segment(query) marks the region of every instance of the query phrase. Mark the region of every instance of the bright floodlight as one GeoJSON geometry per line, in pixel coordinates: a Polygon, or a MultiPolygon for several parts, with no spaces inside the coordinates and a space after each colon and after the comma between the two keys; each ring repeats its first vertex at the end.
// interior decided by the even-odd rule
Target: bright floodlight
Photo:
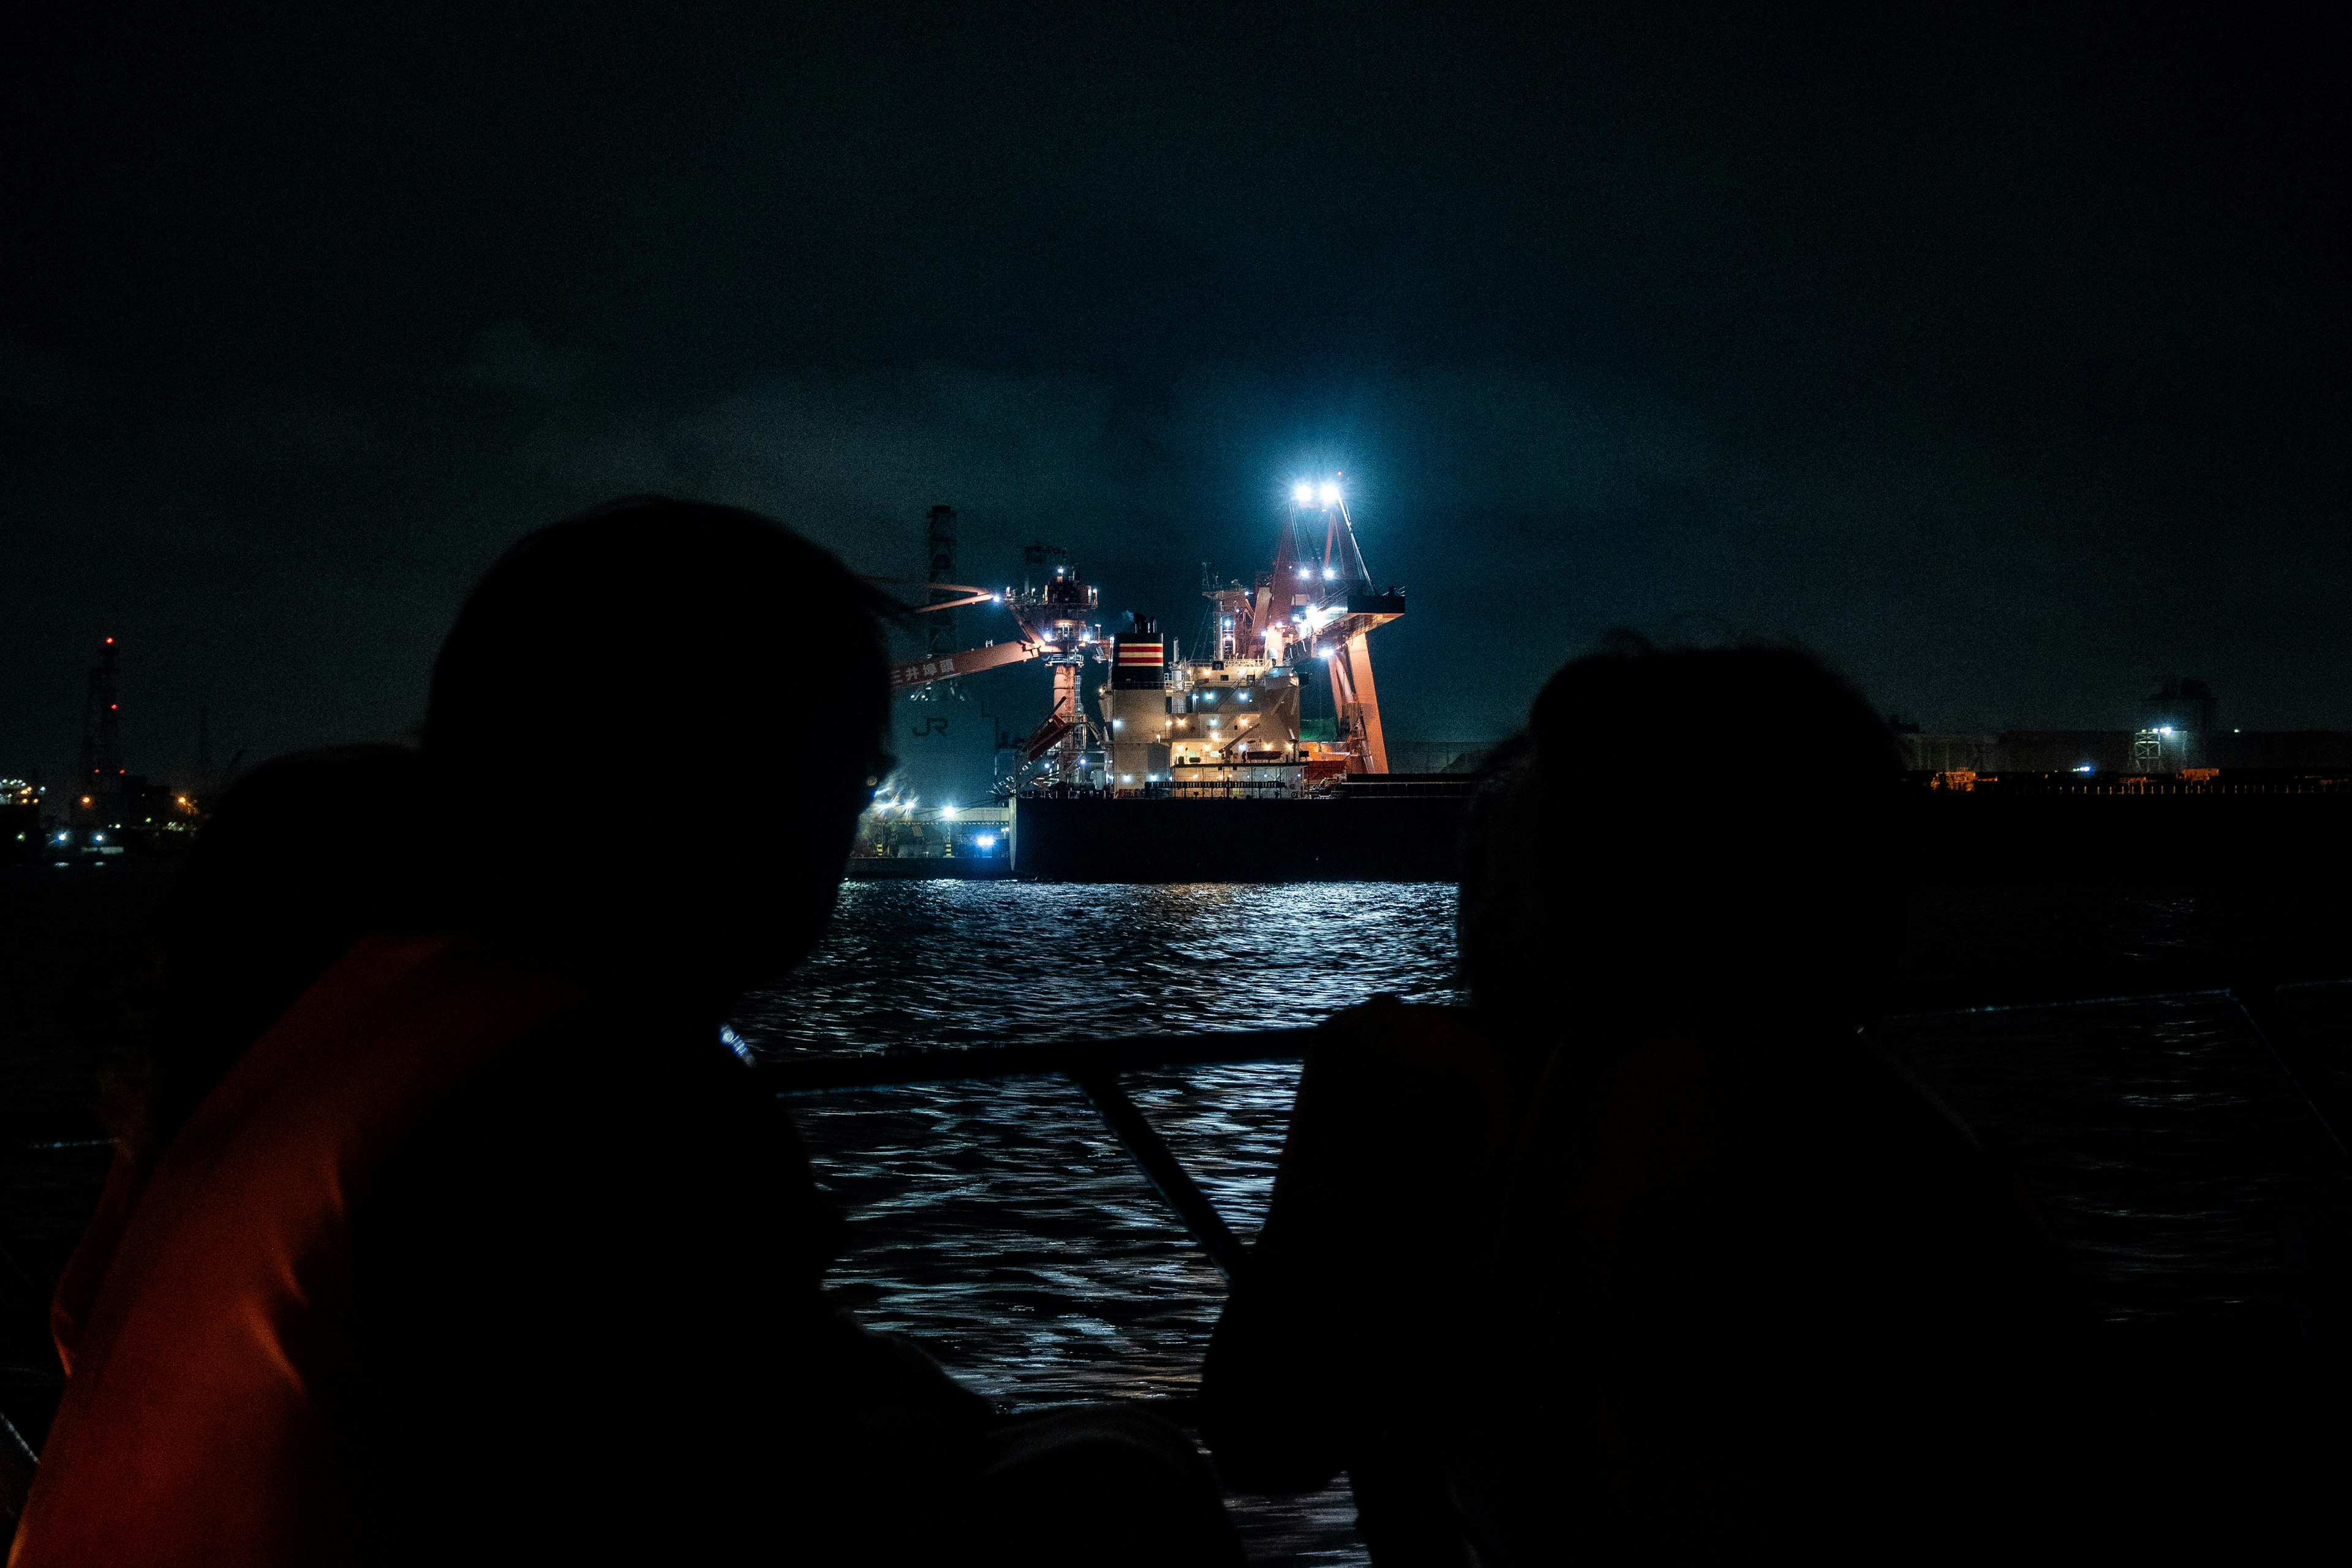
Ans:
{"type": "Polygon", "coordinates": [[[1337,505],[1340,499],[1340,489],[1337,481],[1327,481],[1322,484],[1320,490],[1320,501],[1326,506],[1337,505]]]}
{"type": "Polygon", "coordinates": [[[1308,481],[1300,480],[1294,486],[1294,499],[1297,504],[1303,506],[1310,504],[1314,498],[1314,488],[1308,481]]]}

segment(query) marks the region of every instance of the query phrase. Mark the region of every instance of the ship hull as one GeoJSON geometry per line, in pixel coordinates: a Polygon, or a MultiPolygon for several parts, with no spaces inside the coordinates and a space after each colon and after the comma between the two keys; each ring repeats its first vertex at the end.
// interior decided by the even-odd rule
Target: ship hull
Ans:
{"type": "Polygon", "coordinates": [[[1078,882],[1427,881],[1454,879],[1466,796],[1452,793],[1375,799],[1262,798],[1022,798],[1013,803],[1013,875],[1030,879],[1078,882]]]}

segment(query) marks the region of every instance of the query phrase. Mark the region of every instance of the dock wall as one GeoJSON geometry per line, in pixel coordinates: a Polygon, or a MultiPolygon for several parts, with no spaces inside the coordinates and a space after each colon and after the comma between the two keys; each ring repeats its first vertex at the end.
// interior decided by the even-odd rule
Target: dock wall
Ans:
{"type": "Polygon", "coordinates": [[[1915,805],[1915,844],[1921,875],[1930,881],[2036,881],[2063,879],[2152,882],[2291,883],[2352,877],[2352,791],[2276,793],[2014,794],[1981,791],[1922,791],[1915,805]]]}
{"type": "MultiPolygon", "coordinates": [[[[2060,879],[2160,883],[2292,883],[2352,877],[2352,789],[2047,794],[1921,789],[1913,795],[1908,842],[1900,847],[1924,881],[2034,881],[2060,879]]],[[[1454,879],[1466,798],[1459,795],[1397,795],[1373,798],[1302,799],[1023,799],[1014,805],[1012,874],[1029,880],[1116,882],[1454,879]]],[[[1553,828],[1572,836],[1578,825],[1561,820],[1553,828]]]]}

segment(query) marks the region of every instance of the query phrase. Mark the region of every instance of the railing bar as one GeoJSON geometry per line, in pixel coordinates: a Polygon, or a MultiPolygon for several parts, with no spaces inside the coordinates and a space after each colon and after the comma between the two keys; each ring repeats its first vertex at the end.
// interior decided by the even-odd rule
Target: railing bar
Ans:
{"type": "MultiPolygon", "coordinates": [[[[1148,1036],[845,1057],[826,1056],[769,1061],[755,1069],[780,1094],[814,1094],[933,1083],[1293,1060],[1304,1057],[1314,1029],[1303,1028],[1148,1036]]],[[[2143,984],[2109,972],[2099,978],[2100,989],[2088,996],[2053,983],[2049,990],[1996,999],[1964,999],[1967,994],[1899,993],[1884,1016],[1894,1019],[2119,1004],[2229,994],[2244,982],[2242,969],[2235,975],[2200,965],[2150,969],[2143,984]]],[[[2265,984],[2273,989],[2343,984],[2341,971],[2320,976],[2265,984]]]]}
{"type": "Polygon", "coordinates": [[[19,1520],[38,1464],[37,1456],[5,1414],[0,1414],[0,1522],[13,1529],[19,1520]]]}
{"type": "Polygon", "coordinates": [[[1157,1192],[1167,1202],[1212,1263],[1231,1281],[1244,1265],[1245,1247],[1167,1144],[1109,1072],[1070,1074],[1157,1192]]]}
{"type": "Polygon", "coordinates": [[[2232,989],[2225,984],[2144,991],[2127,991],[2098,995],[2035,997],[2028,1000],[1981,1003],[1966,1005],[1908,1005],[1884,1014],[1886,1018],[1898,1019],[2039,1010],[2226,994],[2232,989]]]}
{"type": "Polygon", "coordinates": [[[2341,1152],[2352,1159],[2352,1103],[2328,1068],[2307,1049],[2297,1027],[2277,1001],[2275,985],[2252,983],[2231,988],[2230,995],[2341,1152]]]}
{"type": "Polygon", "coordinates": [[[1137,1071],[1175,1066],[1229,1065],[1296,1059],[1303,1057],[1315,1030],[1304,1028],[1219,1032],[1188,1036],[1141,1036],[1105,1040],[1070,1041],[849,1057],[828,1057],[766,1062],[755,1070],[779,1093],[810,1093],[925,1083],[1096,1072],[1137,1071]]]}
{"type": "Polygon", "coordinates": [[[2340,984],[2352,973],[2352,959],[2335,950],[2271,959],[2221,963],[2205,961],[2114,967],[2026,980],[2006,987],[1906,986],[1888,996],[1885,1016],[1895,1017],[2120,1003],[2225,992],[2245,983],[2250,973],[2294,977],[2264,982],[2274,986],[2340,984]]]}

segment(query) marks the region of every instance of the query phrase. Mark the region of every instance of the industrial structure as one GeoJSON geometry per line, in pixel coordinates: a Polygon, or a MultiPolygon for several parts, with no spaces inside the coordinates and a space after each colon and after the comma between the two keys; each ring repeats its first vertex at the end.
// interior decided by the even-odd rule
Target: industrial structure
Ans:
{"type": "MultiPolygon", "coordinates": [[[[877,801],[853,876],[1011,876],[1057,881],[1414,880],[1453,877],[1484,744],[1391,743],[1382,727],[1369,636],[1406,609],[1402,593],[1373,583],[1338,476],[1298,483],[1290,492],[1267,567],[1246,581],[1204,577],[1202,634],[1182,648],[1147,616],[1108,633],[1097,623],[1098,595],[1058,548],[1031,546],[1024,585],[994,592],[952,584],[952,535],[933,512],[931,576],[919,616],[986,602],[1010,614],[1013,635],[972,649],[940,646],[893,673],[895,686],[921,691],[999,665],[1042,660],[1055,670],[1052,710],[1013,752],[1016,765],[989,815],[877,801]]],[[[1921,874],[1947,879],[2155,875],[2240,879],[2300,858],[2352,864],[2352,733],[2224,731],[2210,687],[2184,677],[2147,693],[2135,730],[1933,735],[1895,724],[1915,786],[1907,799],[1921,874]]]]}
{"type": "Polygon", "coordinates": [[[1001,786],[1008,793],[1122,795],[1297,795],[1344,775],[1388,773],[1389,762],[1368,642],[1369,632],[1404,613],[1401,591],[1374,585],[1355,537],[1339,477],[1295,485],[1269,567],[1249,582],[1205,583],[1211,626],[1197,657],[1185,660],[1150,617],[1134,617],[1127,631],[1107,637],[1096,618],[1099,596],[1058,546],[1029,546],[1030,580],[997,593],[942,580],[952,568],[952,510],[932,510],[928,656],[893,670],[893,688],[917,690],[1007,664],[1037,660],[1054,668],[1053,706],[1019,748],[1016,773],[1001,786]],[[1003,605],[1014,618],[1015,636],[970,649],[941,648],[938,637],[941,616],[983,601],[1003,605]],[[1325,720],[1305,718],[1306,694],[1317,667],[1326,671],[1334,712],[1325,720]],[[1087,664],[1107,666],[1090,714],[1082,688],[1087,664]],[[942,513],[946,514],[948,548],[940,549],[942,513]]]}
{"type": "Polygon", "coordinates": [[[114,637],[104,637],[98,663],[89,671],[79,762],[77,818],[89,823],[110,822],[119,815],[118,803],[127,776],[120,760],[118,676],[118,649],[114,637]]]}
{"type": "Polygon", "coordinates": [[[939,651],[891,669],[890,687],[919,694],[939,684],[1013,663],[1039,661],[1054,669],[1054,699],[1048,715],[1022,746],[1024,763],[1048,761],[1053,782],[1073,787],[1090,781],[1087,761],[1098,753],[1099,727],[1087,714],[1080,700],[1080,671],[1086,663],[1104,658],[1104,641],[1094,617],[1098,608],[1098,590],[1083,580],[1059,546],[1033,543],[1024,552],[1033,568],[1053,563],[1050,574],[1000,592],[935,581],[924,584],[932,594],[928,616],[935,627],[940,617],[966,605],[997,604],[1013,613],[1016,636],[972,648],[939,651]]]}
{"type": "Polygon", "coordinates": [[[66,836],[44,840],[53,848],[59,844],[77,845],[108,854],[121,853],[126,834],[145,841],[188,829],[200,815],[200,804],[188,794],[152,781],[146,774],[128,771],[121,760],[120,743],[119,650],[116,638],[109,635],[100,641],[98,661],[88,673],[77,778],[65,801],[66,836]]]}

